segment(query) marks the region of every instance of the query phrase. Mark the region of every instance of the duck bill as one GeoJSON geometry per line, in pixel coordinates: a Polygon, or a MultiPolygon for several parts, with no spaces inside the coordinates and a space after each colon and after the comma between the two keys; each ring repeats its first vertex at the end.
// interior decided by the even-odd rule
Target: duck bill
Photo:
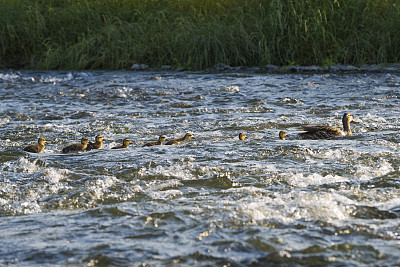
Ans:
{"type": "Polygon", "coordinates": [[[359,124],[360,122],[353,120],[350,122],[353,123],[359,124]]]}

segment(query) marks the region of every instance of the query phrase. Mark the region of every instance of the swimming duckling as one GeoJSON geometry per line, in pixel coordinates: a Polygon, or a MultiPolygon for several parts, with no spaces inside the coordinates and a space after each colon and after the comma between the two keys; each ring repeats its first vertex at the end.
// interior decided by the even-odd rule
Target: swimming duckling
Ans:
{"type": "Polygon", "coordinates": [[[167,139],[165,135],[161,135],[158,139],[158,141],[146,143],[143,146],[143,147],[148,146],[162,145],[162,142],[166,140],[167,139]]]}
{"type": "Polygon", "coordinates": [[[280,131],[279,134],[279,139],[284,140],[286,140],[285,137],[288,136],[286,131],[280,131]]]}
{"type": "Polygon", "coordinates": [[[240,133],[239,136],[239,140],[244,141],[247,136],[243,133],[240,133]]]}
{"type": "Polygon", "coordinates": [[[166,145],[177,145],[184,141],[191,139],[194,137],[191,133],[186,133],[184,137],[179,138],[175,139],[173,139],[167,142],[166,145]]]}
{"type": "Polygon", "coordinates": [[[95,138],[95,143],[90,142],[87,144],[86,151],[89,151],[94,149],[98,149],[102,148],[103,142],[102,143],[103,139],[103,136],[99,135],[98,134],[95,138]]]}
{"type": "Polygon", "coordinates": [[[22,149],[25,151],[35,153],[40,153],[44,150],[46,141],[44,138],[39,138],[38,140],[38,144],[26,146],[26,147],[22,149]]]}
{"type": "Polygon", "coordinates": [[[81,143],[76,143],[66,146],[68,147],[63,148],[62,152],[65,153],[74,152],[85,151],[86,147],[87,149],[87,144],[89,143],[89,139],[87,138],[82,138],[81,141],[81,143]]]}
{"type": "Polygon", "coordinates": [[[123,144],[118,146],[113,147],[110,149],[117,149],[128,148],[128,146],[131,142],[130,139],[126,138],[124,139],[123,140],[123,144]]]}
{"type": "Polygon", "coordinates": [[[324,139],[336,136],[351,136],[352,134],[350,126],[350,123],[353,122],[358,123],[353,119],[353,115],[349,113],[345,113],[343,116],[342,120],[344,131],[338,129],[330,126],[302,126],[302,127],[306,132],[298,134],[304,139],[313,139],[315,140],[320,139],[324,139]]]}

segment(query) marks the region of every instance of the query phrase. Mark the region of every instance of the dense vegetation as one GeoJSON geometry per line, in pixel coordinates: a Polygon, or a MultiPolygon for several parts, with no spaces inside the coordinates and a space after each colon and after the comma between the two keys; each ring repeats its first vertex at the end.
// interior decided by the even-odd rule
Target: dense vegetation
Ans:
{"type": "Polygon", "coordinates": [[[62,69],[115,69],[128,68],[134,63],[144,63],[154,67],[170,65],[193,69],[203,69],[218,63],[224,63],[233,66],[256,66],[268,64],[283,65],[297,64],[304,65],[348,64],[359,65],[366,63],[397,63],[400,59],[400,2],[396,0],[210,0],[0,0],[0,68],[62,69]]]}

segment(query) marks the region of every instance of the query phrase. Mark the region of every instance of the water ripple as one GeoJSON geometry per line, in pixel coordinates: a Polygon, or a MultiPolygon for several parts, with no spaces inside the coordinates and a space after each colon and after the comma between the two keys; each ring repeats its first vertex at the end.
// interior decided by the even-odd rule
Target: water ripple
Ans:
{"type": "Polygon", "coordinates": [[[195,265],[258,266],[267,262],[273,265],[396,265],[399,261],[400,175],[400,109],[398,104],[400,77],[396,74],[303,74],[207,73],[76,71],[1,71],[0,76],[0,216],[0,234],[4,240],[0,250],[0,265],[133,265],[195,265]],[[353,126],[353,136],[326,140],[301,140],[298,136],[302,124],[331,125],[341,128],[341,118],[344,112],[351,112],[359,123],[353,126]],[[83,153],[61,154],[62,148],[87,136],[91,141],[99,134],[104,136],[104,148],[83,153]],[[195,138],[181,145],[142,147],[144,143],[155,140],[164,133],[169,139],[181,137],[189,131],[195,138]],[[48,142],[43,154],[32,154],[21,150],[27,145],[37,142],[38,137],[45,137],[48,142]],[[132,142],[128,149],[112,150],[128,137],[132,142]],[[287,140],[277,139],[280,129],[289,132],[287,140]],[[238,135],[241,131],[247,134],[247,139],[239,142],[238,135]]]}

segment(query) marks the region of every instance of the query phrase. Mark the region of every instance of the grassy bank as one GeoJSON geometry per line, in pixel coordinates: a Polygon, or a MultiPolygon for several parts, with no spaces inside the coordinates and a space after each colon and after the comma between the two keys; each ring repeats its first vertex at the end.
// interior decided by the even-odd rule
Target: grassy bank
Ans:
{"type": "Polygon", "coordinates": [[[256,66],[268,64],[280,65],[297,64],[303,65],[346,64],[360,65],[366,63],[400,63],[400,2],[396,0],[267,0],[259,1],[237,0],[73,0],[0,0],[0,67],[13,68],[56,69],[115,69],[128,68],[134,63],[144,63],[154,67],[170,65],[193,69],[203,69],[218,63],[224,63],[233,66],[256,66]]]}

